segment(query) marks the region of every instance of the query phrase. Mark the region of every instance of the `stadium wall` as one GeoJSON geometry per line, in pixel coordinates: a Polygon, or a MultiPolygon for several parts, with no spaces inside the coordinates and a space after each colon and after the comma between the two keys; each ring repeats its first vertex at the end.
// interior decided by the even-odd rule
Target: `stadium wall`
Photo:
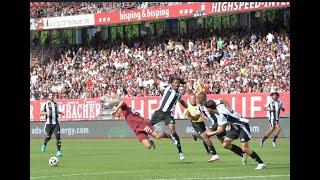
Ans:
{"type": "MultiPolygon", "coordinates": [[[[61,134],[62,138],[133,138],[136,136],[133,132],[128,126],[126,122],[122,120],[92,120],[90,121],[66,121],[61,123],[61,134]]],[[[251,132],[253,137],[262,137],[265,133],[269,127],[269,121],[265,118],[257,118],[253,119],[250,119],[250,124],[251,132]]],[[[190,137],[194,130],[191,125],[190,120],[180,119],[176,121],[176,130],[180,137],[190,137]]],[[[44,129],[44,122],[38,122],[30,122],[30,138],[45,138],[44,129]]],[[[283,137],[290,138],[290,118],[281,118],[280,122],[282,130],[279,137],[283,137]]],[[[164,123],[160,123],[155,126],[156,131],[167,131],[164,123]]],[[[209,127],[209,122],[205,124],[209,127]]]]}

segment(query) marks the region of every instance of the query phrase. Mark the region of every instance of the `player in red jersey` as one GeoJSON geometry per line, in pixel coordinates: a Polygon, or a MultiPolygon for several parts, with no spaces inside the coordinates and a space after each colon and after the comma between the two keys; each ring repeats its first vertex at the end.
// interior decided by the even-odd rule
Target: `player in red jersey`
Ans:
{"type": "Polygon", "coordinates": [[[155,131],[153,126],[152,125],[148,123],[149,122],[142,117],[141,117],[139,113],[134,111],[134,110],[125,103],[122,100],[118,105],[113,107],[114,111],[112,112],[112,116],[119,117],[123,117],[126,121],[129,126],[135,133],[138,139],[145,147],[149,148],[153,147],[155,150],[155,145],[154,141],[149,139],[148,134],[157,139],[164,138],[170,138],[170,135],[166,133],[162,132],[163,133],[157,132],[155,131]]]}

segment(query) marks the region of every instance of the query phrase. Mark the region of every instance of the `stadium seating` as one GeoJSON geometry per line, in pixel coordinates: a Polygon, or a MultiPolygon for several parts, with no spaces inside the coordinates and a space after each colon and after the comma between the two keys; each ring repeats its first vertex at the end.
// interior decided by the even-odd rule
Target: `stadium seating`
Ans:
{"type": "Polygon", "coordinates": [[[158,88],[153,85],[151,70],[152,61],[156,61],[158,65],[157,69],[159,75],[164,81],[168,81],[169,77],[173,75],[182,77],[188,82],[183,90],[186,95],[197,90],[210,94],[245,93],[257,92],[290,91],[290,42],[289,35],[285,32],[272,32],[274,38],[271,43],[267,43],[266,37],[268,33],[244,32],[238,32],[227,31],[215,38],[217,41],[211,42],[212,36],[217,36],[209,32],[203,32],[198,37],[191,34],[179,36],[166,36],[158,38],[143,38],[121,43],[120,39],[112,43],[98,42],[93,40],[90,44],[92,48],[75,46],[67,47],[57,47],[44,56],[40,56],[36,52],[32,57],[39,60],[32,63],[30,85],[30,99],[36,99],[40,98],[49,91],[57,92],[57,98],[87,98],[100,97],[106,94],[117,94],[121,96],[151,96],[160,94],[158,88]],[[224,41],[222,49],[217,49],[219,38],[224,41]]]}

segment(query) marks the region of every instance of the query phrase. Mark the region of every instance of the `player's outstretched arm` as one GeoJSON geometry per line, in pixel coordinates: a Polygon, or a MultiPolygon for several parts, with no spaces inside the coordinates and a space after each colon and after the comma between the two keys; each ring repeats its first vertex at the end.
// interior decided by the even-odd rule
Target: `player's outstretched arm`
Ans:
{"type": "Polygon", "coordinates": [[[120,101],[116,108],[114,110],[111,114],[113,116],[114,116],[118,109],[122,107],[124,104],[124,102],[122,101],[120,101]]]}
{"type": "Polygon", "coordinates": [[[160,80],[157,75],[156,66],[156,65],[154,62],[152,65],[152,71],[153,79],[155,84],[158,85],[160,84],[160,80]]]}
{"type": "Polygon", "coordinates": [[[218,135],[219,134],[225,131],[225,129],[226,125],[221,125],[217,127],[219,128],[215,131],[207,131],[207,135],[210,136],[218,135]]]}

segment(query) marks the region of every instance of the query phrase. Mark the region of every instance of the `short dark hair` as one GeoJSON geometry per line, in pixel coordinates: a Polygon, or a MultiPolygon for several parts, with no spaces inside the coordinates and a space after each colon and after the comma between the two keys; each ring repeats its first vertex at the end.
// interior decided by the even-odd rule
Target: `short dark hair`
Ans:
{"type": "Polygon", "coordinates": [[[276,95],[276,96],[280,96],[278,92],[273,92],[269,95],[271,96],[276,95]]]}
{"type": "Polygon", "coordinates": [[[51,91],[50,91],[44,95],[46,99],[47,98],[49,97],[49,94],[53,94],[54,97],[55,93],[51,91]]]}
{"type": "Polygon", "coordinates": [[[174,80],[179,80],[181,84],[186,84],[186,82],[182,79],[178,77],[170,77],[170,79],[169,80],[171,84],[174,80]]]}
{"type": "Polygon", "coordinates": [[[216,108],[216,103],[212,100],[210,100],[206,102],[205,105],[207,108],[217,109],[216,108]]]}

